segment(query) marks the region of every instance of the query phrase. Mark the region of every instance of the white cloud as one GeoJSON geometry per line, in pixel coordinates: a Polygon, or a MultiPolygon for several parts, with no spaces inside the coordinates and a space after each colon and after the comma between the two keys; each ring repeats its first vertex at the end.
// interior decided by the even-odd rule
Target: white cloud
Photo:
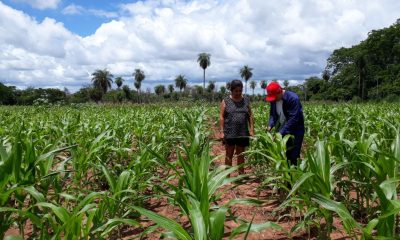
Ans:
{"type": "Polygon", "coordinates": [[[62,13],[66,15],[71,15],[84,14],[82,13],[86,10],[83,7],[75,4],[71,4],[69,5],[62,10],[62,13]]]}
{"type": "Polygon", "coordinates": [[[114,12],[105,11],[103,10],[93,9],[89,9],[88,12],[93,15],[101,17],[110,18],[114,18],[118,17],[118,14],[114,12]]]}
{"type": "Polygon", "coordinates": [[[67,15],[80,15],[87,14],[96,16],[100,17],[109,18],[116,18],[118,17],[118,13],[114,12],[106,11],[98,9],[86,9],[83,7],[79,5],[74,4],[70,4],[62,10],[62,14],[67,15]]]}
{"type": "Polygon", "coordinates": [[[62,0],[12,0],[16,2],[21,2],[29,4],[31,7],[42,10],[47,9],[56,9],[61,1],[62,0]]]}
{"type": "MultiPolygon", "coordinates": [[[[116,76],[123,76],[132,87],[132,72],[139,67],[145,71],[147,84],[153,81],[169,83],[179,74],[184,74],[191,84],[202,83],[202,70],[196,61],[198,53],[207,52],[211,54],[211,65],[206,71],[207,80],[212,80],[220,84],[234,78],[240,78],[238,71],[244,64],[254,68],[253,76],[255,80],[268,79],[290,79],[290,85],[311,75],[319,75],[325,66],[327,57],[334,49],[344,46],[349,47],[366,38],[370,30],[389,26],[397,20],[400,3],[396,0],[380,0],[361,1],[333,0],[275,1],[253,0],[223,1],[204,0],[192,1],[147,0],[121,5],[120,9],[122,16],[118,18],[114,14],[103,16],[116,18],[103,24],[92,35],[85,37],[75,35],[65,28],[61,23],[49,18],[39,22],[23,13],[0,3],[0,81],[6,81],[17,85],[56,86],[64,85],[71,88],[90,83],[90,73],[97,69],[107,68],[116,76]]],[[[63,10],[65,14],[95,14],[76,5],[71,5],[63,10]]]]}

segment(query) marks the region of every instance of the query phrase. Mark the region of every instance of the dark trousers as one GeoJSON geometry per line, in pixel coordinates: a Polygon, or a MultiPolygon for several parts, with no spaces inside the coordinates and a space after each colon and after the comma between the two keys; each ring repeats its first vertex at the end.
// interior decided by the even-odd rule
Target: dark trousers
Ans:
{"type": "Polygon", "coordinates": [[[304,136],[304,133],[301,133],[297,134],[293,134],[293,138],[292,136],[288,141],[286,145],[287,148],[286,155],[288,162],[292,165],[297,165],[297,161],[300,156],[301,149],[304,136]]]}

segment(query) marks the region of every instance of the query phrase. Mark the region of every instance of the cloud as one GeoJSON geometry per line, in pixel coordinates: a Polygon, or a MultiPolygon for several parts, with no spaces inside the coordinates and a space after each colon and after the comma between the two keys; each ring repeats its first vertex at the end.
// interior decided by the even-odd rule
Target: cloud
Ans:
{"type": "Polygon", "coordinates": [[[83,14],[83,13],[85,10],[83,7],[75,4],[71,4],[69,5],[62,10],[62,14],[68,15],[72,15],[83,14]]]}
{"type": "Polygon", "coordinates": [[[62,0],[12,0],[15,2],[20,2],[28,4],[33,8],[40,9],[40,10],[49,9],[55,9],[57,8],[61,1],[62,0]]]}
{"type": "MultiPolygon", "coordinates": [[[[327,58],[333,50],[343,46],[349,47],[366,38],[371,30],[386,27],[394,23],[398,17],[396,9],[400,9],[400,2],[393,0],[378,1],[314,0],[295,1],[285,0],[279,2],[259,0],[215,1],[211,0],[195,1],[149,0],[120,5],[119,17],[100,12],[96,13],[114,19],[102,24],[92,35],[85,37],[78,36],[67,30],[61,22],[46,18],[41,22],[0,2],[0,48],[5,50],[0,53],[0,80],[27,86],[32,84],[36,86],[64,85],[73,89],[90,82],[90,73],[97,69],[107,68],[116,76],[123,76],[133,88],[132,72],[137,68],[141,68],[146,74],[145,84],[164,82],[169,85],[178,74],[184,74],[191,84],[201,84],[203,80],[203,72],[196,61],[199,52],[207,52],[211,54],[211,65],[206,71],[206,78],[217,82],[218,86],[229,80],[240,78],[239,69],[245,65],[253,67],[253,80],[289,79],[291,85],[313,75],[319,75],[325,66],[327,58]]],[[[97,14],[76,5],[71,5],[63,10],[65,14],[97,14]]]]}
{"type": "Polygon", "coordinates": [[[62,10],[62,14],[67,15],[80,15],[87,14],[96,16],[100,17],[109,18],[117,18],[119,13],[107,11],[96,9],[86,9],[83,7],[79,5],[74,4],[70,4],[62,10]]]}

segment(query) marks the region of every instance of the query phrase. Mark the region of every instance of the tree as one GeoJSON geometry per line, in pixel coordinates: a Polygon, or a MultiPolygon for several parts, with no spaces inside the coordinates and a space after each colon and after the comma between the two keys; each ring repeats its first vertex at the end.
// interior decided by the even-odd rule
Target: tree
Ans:
{"type": "Polygon", "coordinates": [[[266,80],[262,80],[260,83],[260,86],[263,90],[263,99],[265,99],[266,90],[267,86],[267,81],[266,80]]]}
{"type": "Polygon", "coordinates": [[[230,93],[231,89],[231,82],[227,82],[226,84],[226,88],[230,93]]]}
{"type": "Polygon", "coordinates": [[[227,90],[225,86],[221,86],[220,89],[221,94],[224,95],[226,94],[226,90],[227,90]]]}
{"type": "Polygon", "coordinates": [[[187,84],[187,80],[184,75],[180,75],[182,74],[178,75],[175,79],[175,86],[179,88],[180,90],[180,92],[185,88],[187,84]]]}
{"type": "Polygon", "coordinates": [[[262,80],[260,83],[260,87],[264,90],[266,89],[267,85],[267,81],[266,80],[262,80]]]}
{"type": "Polygon", "coordinates": [[[168,89],[169,93],[173,93],[174,92],[174,88],[173,84],[169,84],[168,87],[168,89]]]}
{"type": "Polygon", "coordinates": [[[212,97],[211,101],[215,100],[214,99],[215,82],[216,81],[210,81],[208,86],[207,87],[207,91],[211,93],[212,97]]]}
{"type": "Polygon", "coordinates": [[[139,93],[140,93],[141,84],[144,79],[145,79],[145,75],[144,72],[140,69],[135,69],[135,70],[133,74],[135,81],[135,89],[136,87],[139,93]],[[139,84],[136,84],[137,83],[139,84]]]}
{"type": "Polygon", "coordinates": [[[134,85],[135,89],[136,88],[138,92],[140,92],[141,84],[141,82],[136,82],[135,80],[134,85]]]}
{"type": "Polygon", "coordinates": [[[215,81],[210,81],[208,86],[207,87],[208,92],[213,92],[215,89],[215,81]]]}
{"type": "Polygon", "coordinates": [[[131,97],[131,91],[128,85],[124,85],[122,88],[122,89],[125,94],[126,99],[129,99],[130,101],[131,97]]]}
{"type": "Polygon", "coordinates": [[[387,28],[372,31],[368,33],[368,37],[357,45],[347,48],[335,49],[328,59],[326,69],[330,75],[326,90],[327,99],[338,100],[340,96],[342,101],[352,99],[356,96],[364,100],[370,98],[384,98],[391,94],[400,95],[400,45],[398,44],[400,33],[400,25],[397,21],[396,23],[387,28]]]}
{"type": "Polygon", "coordinates": [[[253,80],[251,81],[250,82],[250,87],[252,90],[252,95],[254,95],[254,90],[256,86],[256,82],[253,80]]]}
{"type": "Polygon", "coordinates": [[[210,59],[211,55],[207,53],[200,53],[198,56],[197,62],[198,62],[200,66],[203,70],[203,89],[205,89],[205,71],[207,67],[211,64],[210,59]]]}
{"type": "Polygon", "coordinates": [[[122,85],[124,81],[125,80],[121,77],[117,77],[115,80],[115,82],[117,86],[117,87],[119,90],[122,85]]]}
{"type": "Polygon", "coordinates": [[[154,87],[154,89],[155,93],[159,96],[165,93],[165,89],[166,90],[164,85],[158,85],[154,87]]]}
{"type": "Polygon", "coordinates": [[[244,67],[240,69],[240,75],[245,81],[245,95],[247,92],[247,82],[252,76],[253,75],[252,72],[253,69],[249,67],[246,64],[244,67]]]}
{"type": "Polygon", "coordinates": [[[328,70],[325,69],[322,73],[322,78],[327,82],[328,82],[330,78],[330,74],[328,70]]]}
{"type": "Polygon", "coordinates": [[[11,105],[15,104],[17,100],[16,99],[16,88],[14,87],[9,87],[5,85],[0,82],[0,104],[11,105]]]}
{"type": "Polygon", "coordinates": [[[112,77],[113,79],[113,75],[106,69],[102,69],[104,70],[97,69],[93,74],[92,72],[92,78],[93,86],[98,89],[102,91],[103,95],[104,94],[108,91],[107,90],[111,88],[111,83],[113,82],[112,77]]]}
{"type": "Polygon", "coordinates": [[[284,80],[283,84],[285,89],[287,89],[289,86],[289,81],[288,80],[284,80]]]}
{"type": "Polygon", "coordinates": [[[203,95],[204,91],[204,88],[201,86],[196,85],[195,88],[195,90],[196,94],[201,95],[203,95]]]}
{"type": "Polygon", "coordinates": [[[93,89],[90,87],[83,87],[78,90],[78,91],[73,94],[70,100],[71,102],[76,103],[84,103],[89,101],[90,99],[90,89],[93,89]]]}
{"type": "Polygon", "coordinates": [[[357,56],[355,63],[357,69],[358,77],[358,84],[359,98],[360,96],[363,101],[364,99],[364,92],[366,76],[366,67],[367,63],[366,62],[366,57],[363,55],[365,54],[359,54],[361,55],[357,56]]]}
{"type": "Polygon", "coordinates": [[[96,88],[92,88],[89,90],[89,94],[90,98],[91,99],[97,103],[102,99],[102,97],[103,93],[101,89],[96,88]]]}

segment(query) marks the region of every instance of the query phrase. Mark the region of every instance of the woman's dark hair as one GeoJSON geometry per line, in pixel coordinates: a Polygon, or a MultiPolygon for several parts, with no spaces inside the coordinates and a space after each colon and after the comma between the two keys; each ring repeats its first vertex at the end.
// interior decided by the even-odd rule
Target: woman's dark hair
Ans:
{"type": "Polygon", "coordinates": [[[237,87],[243,88],[243,84],[242,81],[238,80],[232,80],[230,84],[230,91],[232,91],[237,88],[239,88],[237,87]]]}

